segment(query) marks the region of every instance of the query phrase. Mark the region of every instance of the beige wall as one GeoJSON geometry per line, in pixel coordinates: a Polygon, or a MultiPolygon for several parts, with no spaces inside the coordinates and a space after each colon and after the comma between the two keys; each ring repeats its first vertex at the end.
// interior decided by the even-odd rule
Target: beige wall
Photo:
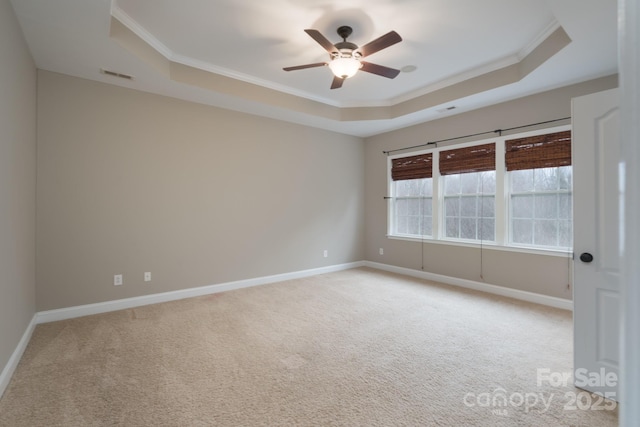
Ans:
{"type": "Polygon", "coordinates": [[[37,309],[46,310],[308,269],[364,259],[364,147],[362,139],[154,95],[39,70],[38,85],[38,164],[37,309]],[[124,286],[113,286],[113,274],[124,274],[124,286]],[[150,270],[153,280],[149,284],[143,281],[143,273],[150,270]],[[329,250],[329,258],[323,258],[323,249],[329,250]]]}
{"type": "Polygon", "coordinates": [[[9,1],[0,0],[0,372],[2,371],[35,313],[35,218],[36,162],[36,70],[9,1]]]}
{"type": "MultiPolygon", "coordinates": [[[[420,243],[386,239],[386,158],[381,151],[433,140],[569,116],[571,97],[616,86],[616,77],[599,79],[373,137],[363,142],[357,138],[219,109],[47,72],[40,70],[38,92],[38,223],[37,310],[46,310],[276,274],[365,259],[415,269],[422,267],[420,243]],[[115,287],[112,283],[114,274],[124,274],[125,286],[115,287]],[[142,281],[145,270],[153,273],[152,283],[142,281]],[[329,258],[322,258],[322,250],[329,249],[329,258]],[[377,254],[381,246],[386,254],[377,254]]],[[[570,263],[567,258],[485,249],[482,255],[482,280],[479,249],[443,244],[425,244],[425,271],[570,299],[570,263]]]]}
{"type": "MultiPolygon", "coordinates": [[[[381,151],[411,146],[432,141],[561,118],[571,116],[571,98],[615,87],[618,83],[615,75],[531,96],[372,137],[365,140],[365,189],[366,223],[365,254],[367,260],[413,269],[420,270],[422,265],[422,251],[420,243],[390,239],[386,238],[387,203],[383,198],[387,193],[387,158],[381,151]],[[379,248],[384,248],[384,255],[379,255],[379,248]]],[[[484,280],[480,276],[481,271],[480,264],[481,256],[480,249],[442,244],[424,243],[424,269],[428,272],[466,279],[543,294],[556,297],[570,299],[571,291],[567,288],[571,265],[566,257],[539,255],[485,249],[482,253],[482,269],[484,280]]]]}

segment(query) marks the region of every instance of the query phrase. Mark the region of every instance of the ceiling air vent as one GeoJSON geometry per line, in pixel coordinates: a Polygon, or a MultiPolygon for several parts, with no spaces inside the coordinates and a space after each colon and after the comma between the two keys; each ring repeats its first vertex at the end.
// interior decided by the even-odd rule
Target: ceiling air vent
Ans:
{"type": "Polygon", "coordinates": [[[128,80],[134,80],[133,76],[117,72],[104,69],[100,69],[101,73],[105,74],[106,75],[112,76],[128,80]]]}
{"type": "Polygon", "coordinates": [[[456,106],[451,106],[444,108],[436,110],[438,111],[436,112],[443,113],[453,110],[457,108],[456,106]]]}

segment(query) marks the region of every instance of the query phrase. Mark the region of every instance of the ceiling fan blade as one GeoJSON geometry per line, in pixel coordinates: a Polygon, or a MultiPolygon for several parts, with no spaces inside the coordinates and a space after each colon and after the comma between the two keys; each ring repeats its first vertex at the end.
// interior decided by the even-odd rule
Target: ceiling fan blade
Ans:
{"type": "Polygon", "coordinates": [[[392,79],[396,77],[400,72],[400,70],[395,69],[367,62],[361,61],[362,65],[360,70],[392,79]]]}
{"type": "Polygon", "coordinates": [[[304,31],[310,36],[318,43],[329,53],[337,52],[337,50],[333,44],[318,31],[313,29],[305,29],[304,31]]]}
{"type": "Polygon", "coordinates": [[[403,40],[400,35],[394,31],[392,31],[374,40],[363,46],[358,49],[361,53],[363,58],[377,52],[403,40]]]}
{"type": "Polygon", "coordinates": [[[316,67],[325,66],[329,64],[322,62],[324,63],[317,63],[301,65],[297,66],[287,67],[283,68],[284,71],[289,71],[298,70],[316,67]]]}
{"type": "Polygon", "coordinates": [[[343,84],[345,79],[344,79],[340,77],[334,76],[334,78],[332,82],[331,89],[334,89],[341,88],[343,84]]]}

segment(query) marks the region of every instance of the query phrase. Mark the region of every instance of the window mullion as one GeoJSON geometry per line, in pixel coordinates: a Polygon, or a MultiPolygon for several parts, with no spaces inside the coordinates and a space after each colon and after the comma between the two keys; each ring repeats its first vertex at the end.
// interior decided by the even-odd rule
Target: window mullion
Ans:
{"type": "Polygon", "coordinates": [[[433,151],[432,172],[432,239],[441,239],[442,234],[441,231],[441,219],[443,216],[443,209],[444,201],[442,196],[443,192],[441,189],[441,177],[439,167],[439,158],[440,154],[439,150],[433,151]]]}
{"type": "Polygon", "coordinates": [[[507,201],[509,197],[508,190],[508,186],[506,182],[505,149],[505,138],[498,138],[496,141],[496,174],[495,209],[495,234],[496,244],[500,245],[504,245],[508,244],[508,220],[509,216],[508,213],[509,205],[507,201]]]}
{"type": "Polygon", "coordinates": [[[559,190],[555,190],[533,191],[527,191],[515,192],[509,193],[513,196],[517,196],[540,195],[554,195],[571,194],[570,190],[561,189],[559,190]]]}
{"type": "Polygon", "coordinates": [[[394,198],[396,194],[395,193],[395,187],[391,172],[392,168],[392,159],[387,156],[387,196],[390,197],[386,205],[387,211],[387,234],[390,235],[396,234],[397,232],[396,202],[394,198]]]}

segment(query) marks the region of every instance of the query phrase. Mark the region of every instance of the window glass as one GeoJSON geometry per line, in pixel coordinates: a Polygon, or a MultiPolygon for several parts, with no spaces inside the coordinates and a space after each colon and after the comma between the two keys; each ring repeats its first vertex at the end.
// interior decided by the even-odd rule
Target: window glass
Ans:
{"type": "Polygon", "coordinates": [[[478,172],[448,175],[442,177],[444,181],[444,212],[445,224],[444,237],[454,239],[495,241],[495,171],[478,172]]]}
{"type": "Polygon", "coordinates": [[[432,225],[433,221],[432,208],[432,178],[423,178],[419,179],[393,181],[393,190],[394,196],[392,200],[394,212],[393,213],[393,218],[392,234],[402,235],[416,237],[432,236],[432,225]]]}
{"type": "Polygon", "coordinates": [[[519,170],[508,172],[511,186],[510,201],[510,243],[561,249],[571,248],[572,244],[572,221],[571,166],[564,166],[526,170],[519,170]]]}

